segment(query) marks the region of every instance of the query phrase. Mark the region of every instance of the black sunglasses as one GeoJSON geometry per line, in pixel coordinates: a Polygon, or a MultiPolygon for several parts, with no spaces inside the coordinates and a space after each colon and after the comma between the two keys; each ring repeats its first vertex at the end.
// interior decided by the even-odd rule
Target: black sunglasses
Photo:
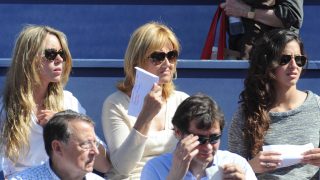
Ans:
{"type": "Polygon", "coordinates": [[[215,143],[219,142],[220,138],[221,138],[221,134],[211,134],[208,138],[208,136],[199,135],[197,134],[191,133],[187,131],[186,133],[189,134],[194,134],[192,135],[198,136],[198,140],[200,144],[201,145],[206,144],[208,142],[211,144],[217,144],[215,143]]]}
{"type": "MultiPolygon", "coordinates": [[[[306,66],[305,65],[307,61],[307,60],[306,56],[302,55],[301,56],[299,55],[295,56],[294,55],[295,63],[300,67],[306,66]]],[[[283,66],[284,65],[288,64],[291,61],[292,57],[291,55],[282,55],[280,59],[280,60],[279,64],[283,66]]]]}
{"type": "Polygon", "coordinates": [[[162,64],[166,57],[171,64],[172,64],[176,63],[178,55],[178,51],[174,50],[172,50],[167,53],[163,52],[154,52],[147,58],[151,58],[152,61],[154,65],[158,65],[162,64]]]}
{"type": "Polygon", "coordinates": [[[44,54],[46,59],[50,61],[54,61],[56,58],[58,54],[61,56],[61,59],[62,57],[64,62],[66,60],[66,56],[65,51],[61,49],[62,50],[57,51],[56,49],[45,49],[44,54]]]}

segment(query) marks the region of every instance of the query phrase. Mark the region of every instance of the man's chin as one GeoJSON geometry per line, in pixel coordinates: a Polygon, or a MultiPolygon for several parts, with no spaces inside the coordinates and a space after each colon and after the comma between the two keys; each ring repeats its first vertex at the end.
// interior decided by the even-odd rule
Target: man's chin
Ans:
{"type": "Polygon", "coordinates": [[[208,155],[204,155],[198,154],[195,159],[198,163],[208,164],[209,163],[213,161],[213,158],[212,154],[208,155]]]}
{"type": "Polygon", "coordinates": [[[85,168],[86,172],[92,172],[94,168],[94,161],[93,161],[89,163],[87,163],[85,168]]]}
{"type": "Polygon", "coordinates": [[[92,167],[94,166],[89,166],[85,168],[85,170],[87,173],[92,172],[94,168],[92,167]]]}

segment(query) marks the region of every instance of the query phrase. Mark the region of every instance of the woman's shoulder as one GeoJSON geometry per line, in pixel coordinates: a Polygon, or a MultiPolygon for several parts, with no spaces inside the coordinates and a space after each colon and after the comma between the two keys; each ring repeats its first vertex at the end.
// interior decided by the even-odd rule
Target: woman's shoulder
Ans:
{"type": "Polygon", "coordinates": [[[86,114],[86,110],[83,108],[78,100],[70,91],[64,90],[63,92],[64,104],[64,108],[66,109],[70,109],[75,111],[78,112],[85,114],[86,114]]]}
{"type": "Polygon", "coordinates": [[[123,102],[129,102],[130,98],[128,95],[121,91],[118,90],[114,92],[107,97],[106,98],[104,102],[104,104],[108,103],[117,104],[123,102]]]}
{"type": "Polygon", "coordinates": [[[182,101],[190,96],[186,93],[181,91],[174,90],[176,91],[173,91],[172,95],[171,96],[172,98],[177,99],[182,101]]]}
{"type": "Polygon", "coordinates": [[[72,102],[78,102],[78,100],[73,94],[73,93],[67,90],[64,90],[63,93],[63,98],[65,103],[72,102]]]}
{"type": "Polygon", "coordinates": [[[170,106],[172,106],[176,107],[185,100],[185,99],[189,97],[189,95],[184,92],[180,91],[175,91],[177,90],[173,91],[171,95],[170,95],[168,99],[168,104],[169,102],[170,106]]]}
{"type": "Polygon", "coordinates": [[[310,90],[303,91],[308,94],[306,95],[311,98],[315,97],[313,98],[319,98],[319,95],[314,92],[310,90]]]}
{"type": "Polygon", "coordinates": [[[244,123],[244,112],[243,105],[244,104],[240,103],[237,108],[234,114],[233,114],[231,123],[234,124],[241,125],[241,127],[244,123]]]}
{"type": "Polygon", "coordinates": [[[186,93],[182,91],[174,90],[173,93],[174,94],[182,96],[186,96],[188,97],[190,96],[186,93]]]}
{"type": "Polygon", "coordinates": [[[65,98],[67,98],[74,97],[72,92],[71,92],[67,90],[63,90],[63,94],[65,98]]]}
{"type": "Polygon", "coordinates": [[[302,95],[303,93],[304,99],[303,105],[309,104],[315,101],[315,99],[318,103],[320,100],[320,99],[319,95],[315,93],[310,90],[306,90],[304,91],[300,91],[301,93],[302,95]]]}
{"type": "Polygon", "coordinates": [[[307,97],[304,103],[304,104],[308,104],[312,102],[313,99],[313,101],[316,100],[316,101],[319,105],[320,107],[320,96],[317,94],[309,90],[308,90],[304,92],[307,93],[307,97]]]}
{"type": "Polygon", "coordinates": [[[234,114],[232,115],[235,116],[241,116],[244,112],[243,103],[239,103],[237,108],[234,114]]]}

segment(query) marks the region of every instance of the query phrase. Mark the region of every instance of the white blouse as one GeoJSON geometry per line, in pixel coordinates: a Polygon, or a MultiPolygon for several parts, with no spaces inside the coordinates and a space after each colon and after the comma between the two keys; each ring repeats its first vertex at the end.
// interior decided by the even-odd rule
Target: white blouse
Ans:
{"type": "MultiPolygon", "coordinates": [[[[5,177],[19,171],[21,171],[27,168],[43,164],[48,160],[48,156],[46,153],[43,138],[43,127],[38,124],[36,115],[33,112],[31,115],[31,128],[29,141],[30,149],[26,153],[22,152],[19,155],[17,163],[15,164],[10,160],[6,157],[1,157],[1,163],[3,171],[5,177]]],[[[64,109],[70,109],[77,112],[85,114],[86,112],[79,102],[76,97],[74,97],[72,93],[68,91],[64,91],[64,109]]],[[[3,105],[1,103],[0,108],[1,109],[3,105]]],[[[3,118],[4,113],[3,111],[2,116],[3,118]]]]}

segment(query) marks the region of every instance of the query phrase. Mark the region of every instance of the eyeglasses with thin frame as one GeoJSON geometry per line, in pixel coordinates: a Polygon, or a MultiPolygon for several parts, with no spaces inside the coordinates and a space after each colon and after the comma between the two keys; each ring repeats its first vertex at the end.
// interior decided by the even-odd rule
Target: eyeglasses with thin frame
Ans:
{"type": "Polygon", "coordinates": [[[50,61],[54,61],[59,53],[59,55],[60,55],[64,62],[66,59],[66,54],[64,50],[62,49],[61,48],[58,52],[56,49],[45,49],[44,51],[44,55],[46,59],[50,61]]]}
{"type": "Polygon", "coordinates": [[[87,150],[91,150],[95,148],[98,148],[100,144],[98,141],[86,141],[79,144],[79,145],[82,149],[87,150]]]}
{"type": "Polygon", "coordinates": [[[147,58],[150,58],[151,59],[153,64],[155,65],[159,65],[163,63],[166,57],[168,59],[169,63],[173,64],[176,63],[178,56],[178,52],[177,50],[173,50],[171,51],[167,52],[169,53],[154,51],[156,52],[151,53],[151,55],[147,58]]]}
{"type": "Polygon", "coordinates": [[[192,134],[196,136],[198,136],[198,140],[200,144],[201,145],[206,144],[208,141],[210,144],[214,144],[218,143],[221,137],[221,134],[212,134],[208,137],[209,136],[198,135],[200,134],[191,133],[188,131],[185,132],[188,134],[192,134]]]}
{"type": "MultiPolygon", "coordinates": [[[[307,61],[307,60],[306,56],[302,55],[297,55],[295,56],[294,57],[295,63],[300,67],[306,66],[305,65],[307,61]]],[[[284,65],[288,64],[291,61],[292,57],[291,55],[282,55],[279,61],[279,64],[283,66],[284,65]]]]}

